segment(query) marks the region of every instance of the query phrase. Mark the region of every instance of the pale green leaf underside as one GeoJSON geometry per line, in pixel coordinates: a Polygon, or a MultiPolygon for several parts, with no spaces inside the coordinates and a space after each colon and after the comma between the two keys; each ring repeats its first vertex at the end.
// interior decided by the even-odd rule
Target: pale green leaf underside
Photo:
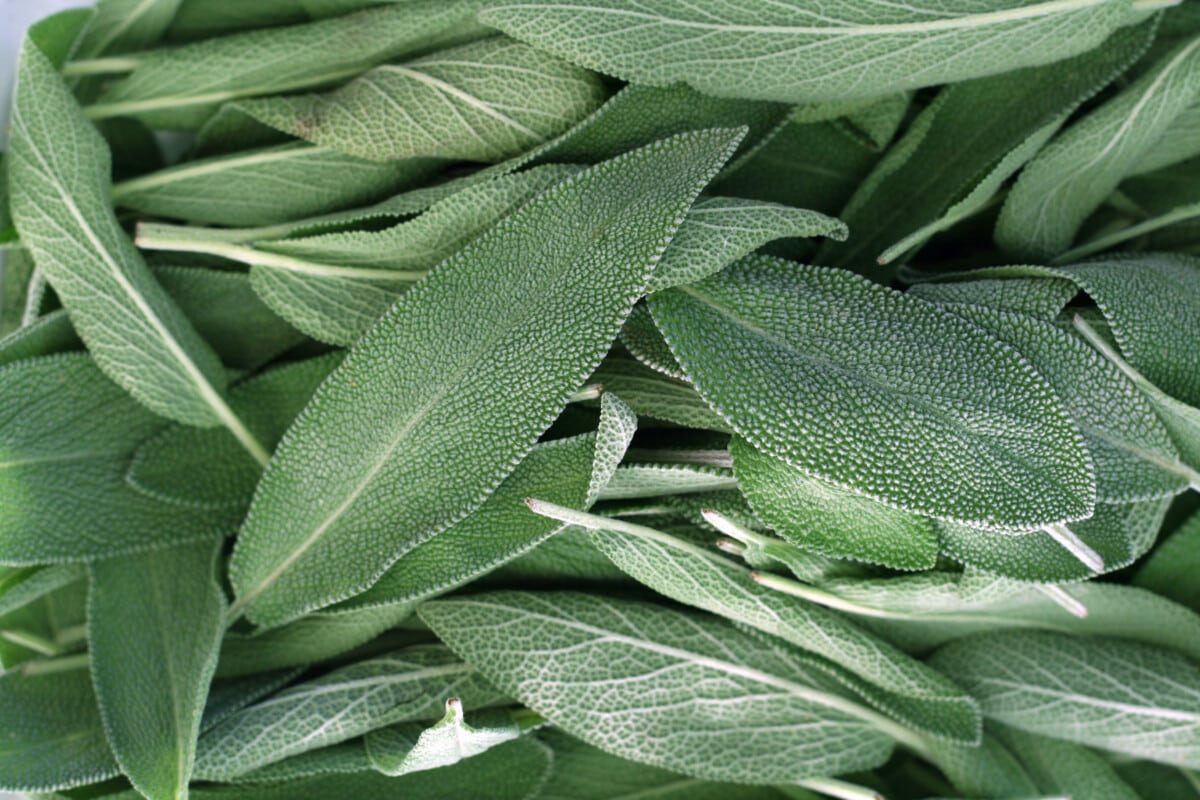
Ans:
{"type": "Polygon", "coordinates": [[[542,194],[440,266],[398,301],[362,339],[319,390],[280,444],[260,484],[231,562],[231,577],[242,607],[260,624],[275,625],[367,588],[404,552],[472,512],[514,467],[563,408],[569,396],[600,362],[691,202],[736,146],[742,132],[717,129],[670,138],[592,168],[542,194]]]}
{"type": "Polygon", "coordinates": [[[503,709],[491,709],[471,714],[471,722],[466,721],[461,700],[453,698],[446,702],[446,715],[435,724],[423,729],[416,725],[399,725],[375,730],[367,735],[365,744],[372,767],[386,775],[397,776],[453,765],[520,737],[523,732],[508,711],[503,709]]]}
{"type": "Polygon", "coordinates": [[[1094,502],[1094,472],[1082,438],[1049,386],[1020,356],[983,331],[932,306],[842,271],[753,256],[698,284],[651,295],[648,301],[654,317],[698,392],[753,446],[813,476],[910,511],[987,527],[1035,529],[1041,525],[1089,516],[1094,502]]]}
{"type": "Polygon", "coordinates": [[[994,0],[987,2],[921,0],[903,4],[863,4],[847,0],[815,6],[798,0],[762,4],[753,0],[732,0],[711,8],[682,0],[648,3],[638,0],[578,0],[574,3],[506,0],[485,5],[480,21],[584,66],[634,82],[661,86],[682,82],[708,94],[796,103],[882,96],[900,90],[961,80],[1058,60],[1093,47],[1132,17],[1128,0],[1044,0],[1037,2],[994,0]]]}

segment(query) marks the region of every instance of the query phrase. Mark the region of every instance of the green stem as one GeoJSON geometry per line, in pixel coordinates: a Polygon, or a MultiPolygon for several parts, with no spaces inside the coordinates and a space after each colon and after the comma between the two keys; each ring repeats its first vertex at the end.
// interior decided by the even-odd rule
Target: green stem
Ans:
{"type": "Polygon", "coordinates": [[[42,661],[29,662],[21,667],[22,674],[26,676],[41,675],[88,668],[90,661],[90,655],[84,654],[68,656],[42,661]]]}
{"type": "Polygon", "coordinates": [[[818,793],[842,800],[884,800],[883,796],[872,789],[832,778],[822,778],[797,781],[798,785],[818,793]]]}
{"type": "Polygon", "coordinates": [[[1175,209],[1165,214],[1094,239],[1055,258],[1053,263],[1060,264],[1075,261],[1129,240],[1174,224],[1200,218],[1200,204],[1189,204],[1175,209]]]}
{"type": "Polygon", "coordinates": [[[87,59],[67,62],[63,67],[62,74],[66,77],[77,77],[108,74],[127,73],[132,71],[141,65],[142,59],[126,57],[108,57],[104,58],[87,59]]]}
{"type": "Polygon", "coordinates": [[[64,651],[60,646],[49,640],[24,630],[14,629],[12,630],[0,630],[0,638],[45,656],[58,656],[64,651]]]}

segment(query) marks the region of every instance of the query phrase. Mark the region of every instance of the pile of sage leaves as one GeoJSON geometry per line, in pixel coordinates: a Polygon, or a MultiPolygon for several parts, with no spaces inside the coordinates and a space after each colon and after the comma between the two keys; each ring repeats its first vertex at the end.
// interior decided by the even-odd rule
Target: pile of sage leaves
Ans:
{"type": "Polygon", "coordinates": [[[103,0],[38,21],[24,36],[0,175],[0,755],[0,790],[39,797],[171,800],[772,800],[1200,800],[1200,2],[1136,0],[103,0]]]}

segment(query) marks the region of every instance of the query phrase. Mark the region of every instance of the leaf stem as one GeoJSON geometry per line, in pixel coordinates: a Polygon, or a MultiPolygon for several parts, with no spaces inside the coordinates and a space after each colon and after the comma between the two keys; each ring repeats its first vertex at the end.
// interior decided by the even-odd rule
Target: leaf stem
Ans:
{"type": "Polygon", "coordinates": [[[872,789],[832,778],[820,778],[797,781],[797,784],[812,791],[842,800],[884,800],[883,796],[872,789]]]}
{"type": "Polygon", "coordinates": [[[1200,217],[1200,202],[1178,207],[1165,214],[1099,237],[1066,252],[1055,258],[1052,263],[1059,264],[1071,262],[1109,248],[1115,245],[1171,225],[1200,217]]]}
{"type": "Polygon", "coordinates": [[[408,271],[350,267],[311,261],[264,251],[251,247],[223,241],[204,240],[197,238],[172,238],[157,235],[149,225],[139,226],[135,242],[142,249],[178,252],[186,252],[212,255],[254,266],[284,270],[318,277],[371,280],[393,282],[415,282],[424,277],[428,271],[408,271]]]}
{"type": "Polygon", "coordinates": [[[1184,0],[1135,0],[1132,4],[1132,9],[1136,11],[1154,11],[1173,7],[1181,4],[1184,0]]]}
{"type": "Polygon", "coordinates": [[[632,463],[656,463],[691,464],[729,469],[733,466],[732,458],[727,450],[650,449],[633,448],[627,452],[626,460],[632,463]]]}
{"type": "Polygon", "coordinates": [[[49,640],[27,631],[16,629],[0,630],[0,639],[4,640],[40,654],[53,657],[62,654],[63,648],[49,640]]]}
{"type": "Polygon", "coordinates": [[[1064,525],[1060,524],[1045,525],[1042,530],[1048,534],[1062,547],[1095,573],[1102,573],[1105,567],[1103,558],[1077,535],[1064,525]]]}
{"type": "Polygon", "coordinates": [[[1084,604],[1072,596],[1060,586],[1052,584],[1037,584],[1036,589],[1051,599],[1069,613],[1081,619],[1088,617],[1088,609],[1084,604]]]}
{"type": "Polygon", "coordinates": [[[42,675],[87,668],[90,663],[90,656],[85,653],[76,655],[60,657],[42,661],[29,662],[21,667],[21,673],[26,676],[42,675]]]}
{"type": "Polygon", "coordinates": [[[595,383],[583,387],[577,390],[568,397],[568,402],[573,403],[597,399],[603,394],[603,384],[595,383]]]}
{"type": "Polygon", "coordinates": [[[132,72],[143,63],[141,59],[126,57],[108,57],[106,58],[84,59],[67,62],[62,69],[62,74],[66,77],[75,77],[132,72]]]}

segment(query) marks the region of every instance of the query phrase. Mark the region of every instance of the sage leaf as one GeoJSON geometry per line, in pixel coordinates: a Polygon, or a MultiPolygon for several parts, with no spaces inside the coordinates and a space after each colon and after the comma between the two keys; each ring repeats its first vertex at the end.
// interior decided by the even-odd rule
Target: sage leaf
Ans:
{"type": "Polygon", "coordinates": [[[446,262],[400,299],[362,339],[318,391],[281,444],[259,487],[231,562],[231,577],[239,596],[236,605],[260,625],[276,625],[367,588],[408,548],[427,540],[479,506],[559,412],[581,379],[596,368],[690,203],[736,145],[742,133],[718,130],[682,135],[608,161],[543,194],[446,262]],[[404,540],[378,536],[384,528],[405,531],[404,540]],[[317,494],[302,488],[315,479],[325,484],[317,494]]]}
{"type": "Polygon", "coordinates": [[[273,784],[316,776],[336,774],[350,775],[371,770],[363,738],[306,752],[253,770],[234,779],[234,784],[273,784]]]}
{"type": "Polygon", "coordinates": [[[848,229],[839,221],[818,212],[737,198],[713,197],[698,201],[692,208],[660,264],[652,275],[648,291],[660,291],[676,285],[696,282],[715,273],[772,240],[787,237],[805,237],[824,236],[835,239],[845,239],[848,229]]]}
{"type": "Polygon", "coordinates": [[[1118,95],[1073,124],[1041,152],[1022,173],[1006,201],[996,228],[996,242],[1002,249],[1021,258],[1036,259],[1056,256],[1068,249],[1085,218],[1098,207],[1123,178],[1132,173],[1145,154],[1152,151],[1174,119],[1196,101],[1200,91],[1200,36],[1164,55],[1157,65],[1118,95]]]}
{"type": "Polygon", "coordinates": [[[884,762],[892,749],[892,735],[911,738],[903,729],[842,696],[819,675],[804,669],[797,660],[713,617],[672,610],[648,603],[566,592],[497,592],[426,602],[418,613],[435,632],[465,657],[481,666],[491,681],[569,733],[616,755],[708,780],[766,784],[868,768],[884,762]],[[647,703],[646,691],[653,692],[655,702],[647,703]]]}
{"type": "Polygon", "coordinates": [[[72,317],[73,324],[104,372],[154,412],[184,423],[207,427],[223,424],[261,461],[266,456],[229,408],[222,394],[224,379],[218,359],[153,278],[142,259],[119,226],[107,201],[109,156],[105,144],[80,113],[66,86],[37,46],[27,37],[22,47],[13,110],[10,177],[14,218],[27,246],[72,317]]]}
{"type": "Polygon", "coordinates": [[[802,548],[828,557],[853,559],[904,570],[928,569],[934,566],[938,552],[937,538],[932,520],[884,504],[863,495],[806,475],[783,461],[762,453],[736,435],[730,445],[737,477],[744,494],[754,511],[785,540],[802,548]]]}
{"type": "Polygon", "coordinates": [[[473,0],[425,1],[363,10],[343,17],[292,26],[282,30],[258,30],[224,36],[174,48],[149,51],[139,58],[132,73],[111,85],[100,101],[86,109],[92,119],[132,115],[156,127],[193,129],[199,127],[224,101],[326,85],[351,77],[375,65],[437,46],[470,40],[484,33],[473,21],[479,4],[473,0]]]}
{"type": "Polygon", "coordinates": [[[803,266],[760,257],[745,259],[703,282],[650,296],[649,307],[696,390],[752,445],[808,474],[911,512],[983,526],[1032,529],[1090,515],[1094,501],[1094,472],[1080,435],[1047,384],[1021,358],[986,333],[934,307],[842,271],[803,266]]]}
{"type": "MultiPolygon", "coordinates": [[[[893,251],[905,252],[918,245],[926,235],[979,207],[1055,133],[1075,107],[1108,84],[1146,50],[1155,28],[1147,24],[1116,32],[1104,45],[1062,62],[997,75],[947,86],[876,166],[871,176],[861,184],[843,215],[854,236],[844,243],[827,242],[818,255],[819,263],[857,268],[893,251]]],[[[871,272],[886,277],[887,270],[871,272]]]]}
{"type": "Polygon", "coordinates": [[[73,53],[75,59],[88,58],[107,54],[132,52],[148,48],[156,43],[167,29],[181,4],[180,0],[100,0],[95,6],[95,13],[81,34],[73,53]]]}
{"type": "Polygon", "coordinates": [[[410,725],[391,726],[370,732],[365,739],[366,750],[372,767],[386,775],[397,776],[453,765],[520,737],[523,731],[509,711],[502,709],[489,709],[472,715],[472,723],[468,724],[464,714],[462,700],[451,698],[446,701],[446,715],[436,724],[414,733],[410,725]]]}
{"type": "Polygon", "coordinates": [[[747,97],[793,103],[875,97],[901,90],[962,80],[1059,60],[1099,45],[1107,35],[1131,17],[1129,3],[1098,0],[1082,3],[1025,2],[951,3],[912,2],[883,14],[847,1],[814,9],[793,0],[765,8],[754,2],[729,2],[716,9],[700,9],[683,0],[661,3],[651,11],[633,0],[590,0],[574,3],[500,1],[485,5],[479,20],[514,37],[588,67],[634,82],[661,86],[681,82],[716,96],[747,97]],[[576,47],[580,40],[587,40],[587,49],[576,47]]]}
{"type": "Polygon", "coordinates": [[[46,567],[4,570],[0,579],[0,616],[7,615],[63,587],[81,580],[85,577],[87,571],[78,565],[70,564],[63,564],[46,567]]]}
{"type": "MultiPolygon", "coordinates": [[[[606,393],[613,393],[620,397],[637,415],[662,420],[687,427],[722,432],[730,431],[725,422],[709,408],[691,386],[684,381],[667,376],[645,365],[635,358],[619,353],[610,353],[588,380],[603,386],[606,393]]],[[[0,348],[0,359],[3,352],[0,348]]]]}
{"type": "Polygon", "coordinates": [[[731,471],[725,468],[702,465],[672,464],[629,464],[619,467],[601,493],[601,500],[615,500],[649,498],[671,495],[701,493],[737,488],[737,482],[731,471]]]}
{"type": "Polygon", "coordinates": [[[1139,798],[1156,797],[1165,800],[1195,800],[1199,795],[1193,773],[1145,761],[1135,761],[1113,765],[1119,776],[1139,793],[1139,798]]]}
{"type": "Polygon", "coordinates": [[[1067,636],[1042,632],[1007,632],[965,639],[946,645],[933,656],[931,663],[978,698],[985,715],[1022,730],[1102,748],[1168,764],[1194,767],[1200,759],[1200,735],[1196,734],[1200,713],[1200,681],[1193,662],[1172,652],[1141,644],[1113,639],[1067,636]]]}
{"type": "Polygon", "coordinates": [[[379,66],[328,94],[269,98],[240,102],[237,108],[265,124],[323,146],[374,161],[388,161],[422,156],[492,162],[515,156],[562,133],[596,109],[604,99],[604,88],[595,74],[501,35],[434,53],[409,62],[379,66]]]}
{"type": "Polygon", "coordinates": [[[1072,797],[1086,797],[1098,800],[1141,800],[1134,790],[1119,777],[1111,765],[1099,754],[1080,746],[1049,738],[1016,731],[1004,726],[995,726],[994,733],[1021,762],[1023,767],[1034,780],[1040,790],[1072,797]]]}
{"type": "Polygon", "coordinates": [[[196,778],[223,781],[286,757],[357,737],[372,729],[404,721],[437,717],[447,697],[458,697],[475,707],[482,707],[501,698],[474,671],[442,646],[408,648],[344,667],[313,680],[293,686],[232,715],[205,733],[199,741],[195,770],[196,778]]]}
{"type": "MultiPolygon", "coordinates": [[[[227,431],[199,429],[171,424],[147,438],[135,449],[124,479],[130,487],[151,498],[199,509],[228,509],[241,513],[248,507],[262,472],[261,466],[248,456],[227,431]]],[[[230,393],[230,403],[264,447],[272,450],[319,385],[342,360],[339,352],[303,361],[286,364],[253,377],[233,387],[230,393]]]]}
{"type": "Polygon", "coordinates": [[[539,798],[543,800],[621,800],[641,792],[653,792],[652,796],[664,800],[777,800],[778,794],[771,788],[704,781],[614,756],[552,728],[538,735],[553,750],[555,767],[539,798]]]}
{"type": "Polygon", "coordinates": [[[658,328],[646,304],[639,302],[626,320],[621,333],[621,343],[642,363],[658,372],[680,380],[685,380],[684,372],[658,328]]]}
{"type": "Polygon", "coordinates": [[[86,669],[74,669],[38,675],[25,675],[13,670],[0,677],[0,790],[16,792],[49,792],[100,781],[118,775],[118,769],[106,740],[90,678],[86,669]]]}
{"type": "Polygon", "coordinates": [[[651,528],[596,516],[569,513],[536,500],[530,505],[535,511],[588,527],[595,546],[634,579],[674,600],[756,628],[831,661],[858,680],[846,682],[875,707],[913,727],[936,736],[969,743],[979,740],[981,721],[975,704],[952,684],[900,652],[826,610],[758,586],[750,570],[714,552],[651,528]]]}
{"type": "Polygon", "coordinates": [[[1045,320],[1054,320],[1079,291],[1070,280],[1052,276],[1007,279],[989,278],[922,283],[912,286],[907,293],[942,306],[969,318],[975,307],[1026,315],[1045,320]],[[966,306],[961,311],[953,306],[966,306]]]}
{"type": "Polygon", "coordinates": [[[82,346],[66,311],[60,309],[37,319],[29,325],[19,328],[0,340],[0,366],[30,358],[80,350],[82,346]]]}
{"type": "Polygon", "coordinates": [[[1200,135],[1200,101],[1178,114],[1163,134],[1157,146],[1140,160],[1131,175],[1138,175],[1162,169],[1186,161],[1200,155],[1200,146],[1197,142],[1200,135]]]}
{"type": "Polygon", "coordinates": [[[0,368],[0,408],[6,418],[23,420],[22,424],[5,426],[0,435],[0,507],[0,564],[33,564],[100,559],[186,542],[217,538],[235,531],[240,514],[219,511],[188,509],[143,495],[125,484],[125,471],[135,447],[162,427],[164,421],[133,401],[121,388],[107,379],[86,354],[64,354],[22,361],[0,368]]]}
{"type": "Polygon", "coordinates": [[[91,669],[107,737],[122,771],[140,792],[153,800],[170,800],[186,795],[205,700],[216,663],[226,604],[223,591],[215,579],[216,543],[204,542],[97,562],[89,570],[89,637],[91,669]]]}
{"type": "Polygon", "coordinates": [[[249,28],[302,23],[310,19],[303,5],[292,0],[264,0],[248,5],[238,0],[180,0],[178,8],[171,22],[167,37],[173,41],[189,41],[222,35],[249,28]]]}
{"type": "Polygon", "coordinates": [[[1200,613],[1200,588],[1190,578],[1200,563],[1200,514],[1194,513],[1178,528],[1160,542],[1156,548],[1142,564],[1133,580],[1135,585],[1140,586],[1166,598],[1170,598],[1200,613]]]}
{"type": "Polygon", "coordinates": [[[304,670],[300,669],[286,669],[272,671],[246,677],[230,679],[215,678],[210,689],[201,723],[201,731],[206,732],[227,718],[262,698],[272,694],[293,681],[304,670]]]}
{"type": "Polygon", "coordinates": [[[275,225],[302,217],[332,212],[379,199],[431,177],[441,163],[427,158],[379,164],[304,143],[294,143],[191,161],[115,184],[111,200],[118,206],[151,215],[175,218],[195,223],[243,226],[275,225]]]}

